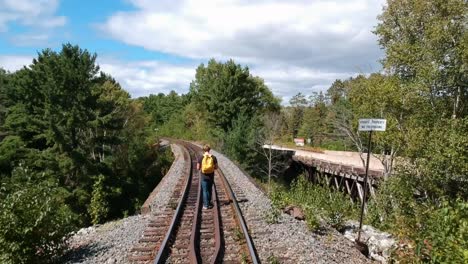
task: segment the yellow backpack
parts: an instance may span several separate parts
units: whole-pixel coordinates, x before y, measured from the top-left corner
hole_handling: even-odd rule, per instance
[[[204,154],[204,156],[202,160],[201,172],[205,174],[208,174],[213,173],[215,168],[214,163],[213,157],[209,154]]]

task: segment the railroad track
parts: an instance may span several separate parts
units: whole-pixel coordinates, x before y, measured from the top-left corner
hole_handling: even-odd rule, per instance
[[[259,263],[254,247],[234,194],[228,182],[219,168],[215,173],[215,180],[212,191],[213,209],[202,209],[201,183],[200,174],[196,169],[196,163],[199,156],[202,152],[200,148],[189,143],[180,141],[176,142],[184,147],[184,158],[186,166],[184,170],[184,176],[179,179],[168,205],[163,214],[156,216],[150,220],[149,224],[138,244],[132,250],[128,258],[133,263]]]

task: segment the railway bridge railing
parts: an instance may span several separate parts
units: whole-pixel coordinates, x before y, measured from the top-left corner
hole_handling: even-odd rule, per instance
[[[292,159],[303,167],[305,172],[307,180],[317,184],[320,184],[347,193],[352,201],[358,201],[362,204],[364,197],[364,188],[366,188],[371,197],[375,197],[375,190],[377,189],[380,182],[383,178],[383,171],[375,170],[369,170],[367,186],[365,186],[364,182],[365,168],[355,167],[351,165],[340,164],[318,159],[311,157],[293,155]]]

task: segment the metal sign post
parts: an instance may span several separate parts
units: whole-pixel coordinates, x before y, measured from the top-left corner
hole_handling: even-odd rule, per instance
[[[359,119],[359,131],[369,131],[369,138],[367,148],[368,146],[367,157],[366,168],[365,172],[364,185],[364,191],[360,217],[359,227],[358,234],[357,243],[360,243],[360,239],[361,235],[363,218],[367,196],[367,192],[368,186],[367,182],[370,159],[371,149],[371,145],[372,131],[385,131],[386,127],[386,119]]]

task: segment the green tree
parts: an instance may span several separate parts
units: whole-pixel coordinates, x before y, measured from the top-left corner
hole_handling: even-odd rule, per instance
[[[169,121],[173,115],[176,115],[181,113],[185,104],[185,101],[183,97],[178,95],[175,91],[171,91],[169,94],[165,95],[162,93],[155,95],[150,95],[147,97],[142,98],[144,103],[144,107],[145,111],[151,114],[155,126],[158,127],[165,123]]]
[[[320,146],[323,142],[329,132],[329,128],[327,119],[328,117],[328,108],[326,104],[327,99],[322,92],[316,93],[315,91],[309,98],[309,107],[305,109],[301,129],[300,127],[299,134],[311,139],[313,144]]]
[[[454,199],[461,196],[465,201],[468,200],[468,136],[468,117],[461,119],[445,119],[441,120],[426,138],[426,147],[421,150],[421,154],[415,161],[417,167],[413,176],[418,183],[418,192],[431,199],[436,200],[441,197],[445,196]]]
[[[333,105],[335,104],[342,99],[346,100],[347,96],[347,89],[348,91],[346,84],[342,80],[336,79],[338,80],[335,80],[327,91],[326,96],[330,99],[330,103]]]
[[[365,151],[365,146],[363,143],[363,137],[357,129],[359,115],[355,109],[356,105],[350,100],[349,95],[352,89],[365,81],[365,76],[359,75],[359,76],[350,78],[341,82],[342,83],[336,81],[326,93],[332,97],[336,97],[336,101],[329,105],[329,113],[327,117],[327,124],[332,127],[330,129],[336,137],[342,140],[344,146],[350,145],[352,150],[359,151],[361,161],[364,167],[365,165],[365,160],[363,154]],[[342,96],[336,93],[336,87],[340,87],[341,85],[345,88],[339,90],[344,90],[345,95]]]
[[[121,144],[122,130],[128,121],[128,116],[130,100],[130,95],[120,87],[118,83],[110,77],[103,74],[101,77],[103,80],[93,88],[92,94],[96,99],[93,111],[94,117],[88,121],[88,128],[83,139],[87,140],[86,141],[85,147],[90,148],[86,152],[91,154],[92,159],[99,162],[105,162],[106,155],[110,156],[113,151]]]
[[[237,120],[233,121],[231,126],[232,128],[225,135],[223,150],[233,159],[239,161],[245,160],[245,158],[250,150],[248,146],[250,145],[249,138],[252,134],[256,122],[251,119],[251,117],[243,115],[239,115]]]
[[[6,90],[7,82],[8,75],[7,75],[6,71],[1,68],[0,69],[0,140],[2,137],[2,131],[1,127],[2,127],[5,121],[6,112],[7,106]]]
[[[380,18],[380,22],[376,30],[381,45],[387,54],[383,61],[387,75],[374,74],[354,88],[350,94],[354,111],[371,113],[387,117],[387,131],[376,136],[377,147],[381,150],[395,148],[401,157],[402,163],[397,169],[394,176],[383,183],[375,199],[370,202],[369,217],[374,224],[387,228],[409,240],[416,247],[397,250],[395,256],[410,262],[453,263],[465,263],[467,258],[466,243],[466,201],[468,197],[467,172],[468,143],[465,136],[468,132],[467,121],[467,53],[468,49],[467,18],[468,2],[461,0],[433,0],[429,1],[415,0],[402,1],[388,0],[388,4]],[[373,94],[374,100],[367,94]]]
[[[395,74],[405,82],[413,83],[413,89],[417,89],[419,94],[423,95],[432,111],[439,113],[439,116],[446,117],[450,116],[454,118],[467,116],[468,110],[467,102],[468,96],[468,39],[467,22],[468,2],[464,0],[410,0],[406,1],[394,0],[388,0],[387,5],[379,18],[380,22],[375,31],[379,38],[379,43],[385,50],[386,55],[383,61],[384,66],[391,74]]]
[[[93,118],[93,96],[92,91],[99,68],[95,64],[96,56],[82,50],[77,46],[66,44],[59,53],[48,50],[43,50],[28,68],[24,68],[16,73],[11,80],[11,86],[7,94],[14,104],[10,109],[5,125],[8,130],[21,137],[28,147],[43,150],[49,148],[53,149],[63,154],[60,167],[64,170],[68,184],[73,185],[81,181],[80,177],[86,175],[85,168],[86,158],[84,137],[88,127],[88,121]]]
[[[92,196],[90,204],[88,210],[92,220],[92,223],[95,224],[102,223],[108,216],[109,210],[109,206],[108,202],[107,193],[105,189],[104,182],[105,178],[104,175],[99,175],[98,179],[95,182],[93,186]]]
[[[420,0],[402,1],[389,0],[388,5],[379,18],[380,22],[376,29],[380,44],[385,50],[386,56],[383,61],[386,71],[399,79],[386,81],[380,87],[381,94],[378,98],[388,105],[376,104],[384,110],[390,118],[389,126],[394,129],[393,137],[387,137],[398,146],[412,161],[419,159],[430,161],[442,158],[440,154],[450,150],[450,144],[440,145],[440,149],[430,155],[422,155],[428,150],[434,151],[427,140],[438,134],[438,130],[446,124],[445,118],[449,117],[459,119],[463,119],[468,113],[467,103],[468,93],[467,57],[468,49],[467,17],[468,3],[462,0],[443,1],[439,0],[425,1]],[[448,135],[465,133],[454,129],[462,129],[462,126],[452,126],[444,130]],[[428,183],[439,177],[447,179],[452,177],[447,174],[428,174]]]
[[[0,169],[2,173],[0,173],[0,178],[5,177],[12,171],[14,166],[14,162],[19,160],[20,158],[25,156],[27,150],[24,147],[24,143],[21,138],[22,137],[16,136],[7,136],[1,141],[0,148]]]
[[[129,96],[112,77],[103,73],[98,74],[99,68],[95,62],[97,56],[70,44],[65,44],[60,52],[43,50],[28,68],[24,68],[9,76],[6,91],[9,107],[4,127],[8,135],[0,144],[0,166],[6,177],[11,176],[11,171],[19,161],[24,160],[33,171],[56,175],[59,179],[59,184],[69,190],[73,194],[65,199],[73,210],[81,216],[82,225],[89,222],[90,218],[88,207],[91,202],[93,187],[101,174],[106,177],[106,199],[110,206],[109,218],[121,215],[124,210],[131,212],[135,210],[135,199],[141,199],[158,179],[148,180],[148,168],[157,167],[153,165],[156,155],[151,149],[152,143],[146,141],[151,136],[146,129],[149,121],[142,109],[142,105],[136,101],[132,101]]]
[[[299,92],[299,93],[295,95],[291,98],[289,102],[291,106],[291,113],[289,116],[288,120],[290,132],[292,138],[296,138],[303,121],[304,113],[306,107],[308,103],[306,97],[306,96]]]
[[[357,124],[359,118],[382,118],[387,120],[386,132],[375,133],[373,137],[373,153],[381,162],[384,167],[385,175],[389,175],[392,173],[396,156],[401,154],[409,143],[409,139],[407,136],[411,121],[414,117],[416,110],[415,105],[418,105],[419,97],[414,90],[400,84],[398,78],[377,74],[372,74],[367,78],[360,78],[351,81],[348,95],[354,111],[355,119],[352,123]]]
[[[145,114],[141,100],[133,100],[112,77],[99,71],[95,55],[70,44],[65,44],[59,52],[45,50],[39,53],[30,66],[11,74],[0,72],[0,106],[6,109],[1,116],[0,153],[1,184],[0,193],[0,219],[4,232],[0,232],[0,262],[28,263],[54,259],[53,255],[61,254],[63,238],[76,227],[100,222],[134,212],[161,178],[161,174],[170,164],[170,156],[165,151],[160,152],[154,147],[157,140],[149,129],[150,118]],[[70,221],[75,215],[77,221]]]
[[[193,102],[197,102],[198,110],[207,112],[207,119],[210,125],[218,128],[225,132],[229,131],[232,128],[233,120],[238,120],[239,115],[250,116],[254,116],[269,109],[279,108],[279,101],[274,97],[269,89],[264,85],[263,80],[251,75],[248,68],[237,64],[232,60],[222,63],[211,59],[206,66],[202,64],[197,68],[195,79],[190,86],[189,96]]]

